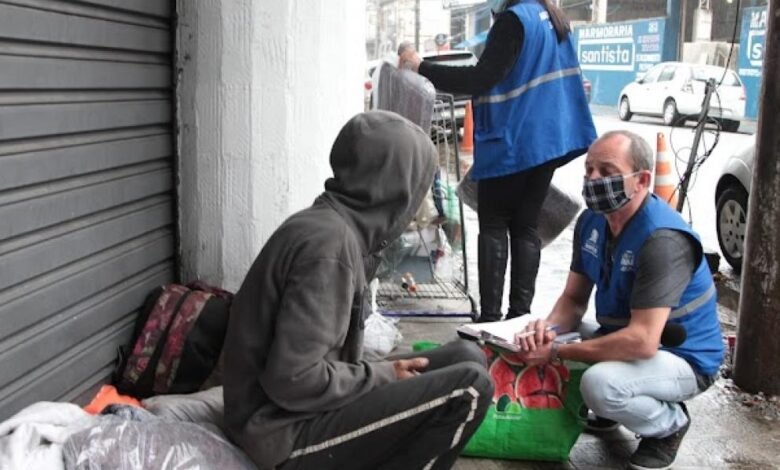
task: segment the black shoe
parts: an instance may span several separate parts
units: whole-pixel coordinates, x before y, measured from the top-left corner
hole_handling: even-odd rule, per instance
[[[688,421],[681,429],[666,437],[662,438],[651,438],[647,437],[642,439],[636,451],[632,455],[630,459],[630,467],[637,470],[658,470],[669,469],[674,463],[683,438],[688,430],[690,425],[690,416],[685,405],[680,403],[682,409],[688,419]]]
[[[530,314],[530,312],[528,311],[516,311],[510,308],[506,316],[507,320]]]
[[[609,432],[613,431],[617,429],[621,426],[618,422],[605,418],[597,416],[591,412],[588,417],[588,418],[584,427],[585,431],[592,433],[602,433]]]
[[[491,314],[487,313],[489,314],[480,314],[474,321],[474,323],[480,323],[493,322],[502,321],[502,317],[500,313],[496,315],[495,314]]]

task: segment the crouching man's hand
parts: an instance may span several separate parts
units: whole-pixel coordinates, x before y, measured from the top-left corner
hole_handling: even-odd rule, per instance
[[[397,360],[393,361],[396,376],[398,380],[404,380],[419,375],[428,365],[430,361],[426,358],[419,357],[405,360]]]
[[[557,344],[552,342],[548,342],[542,345],[537,345],[534,350],[527,350],[515,353],[516,360],[519,360],[529,366],[535,366],[549,363],[555,360],[557,355]]]
[[[530,322],[524,330],[515,334],[515,344],[519,344],[524,351],[534,351],[538,348],[553,341],[556,336],[556,332],[548,322],[540,319]]]

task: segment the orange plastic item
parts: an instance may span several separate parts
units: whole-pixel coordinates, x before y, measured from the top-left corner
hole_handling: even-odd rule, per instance
[[[130,396],[119,394],[114,386],[110,385],[103,385],[96,395],[88,405],[84,407],[84,410],[89,413],[95,415],[101,413],[106,406],[114,404],[124,404],[138,407],[142,407],[141,403],[136,399]]]
[[[667,153],[666,141],[664,133],[660,132],[657,135],[657,153],[655,169],[654,188],[654,193],[669,204],[672,208],[676,210],[678,198],[677,195],[677,186],[679,182],[674,177],[672,171],[672,163],[671,159]]]
[[[460,148],[461,152],[468,153],[473,152],[473,113],[471,100],[466,103],[463,130],[463,137]]]

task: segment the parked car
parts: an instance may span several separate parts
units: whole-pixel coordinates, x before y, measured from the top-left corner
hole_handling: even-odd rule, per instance
[[[717,184],[715,193],[716,213],[716,230],[721,251],[727,261],[736,272],[740,272],[743,258],[745,236],[747,224],[748,200],[750,191],[755,150],[755,143],[753,142],[733,155],[727,160]]]
[[[592,82],[583,75],[582,78],[583,82],[583,86],[587,101],[589,103],[591,102],[592,86]]]
[[[744,87],[739,77],[734,71],[715,66],[690,64],[675,62],[664,62],[654,66],[636,81],[625,86],[620,92],[618,102],[618,111],[620,119],[627,121],[635,114],[654,116],[661,116],[666,125],[682,125],[686,120],[695,119],[700,115],[705,92],[706,82],[712,78],[718,84],[723,77],[722,83],[716,89],[717,93],[712,96],[709,115],[720,120],[723,130],[730,132],[737,131],[744,116],[746,96]]]
[[[381,64],[382,60],[372,60],[367,63],[366,68],[366,74],[364,78],[364,110],[369,111],[372,106],[373,74],[377,67]]]

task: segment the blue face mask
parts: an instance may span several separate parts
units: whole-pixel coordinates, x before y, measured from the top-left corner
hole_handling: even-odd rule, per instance
[[[503,12],[505,9],[505,5],[506,7],[507,0],[488,0],[488,4],[493,14],[497,14]]]

